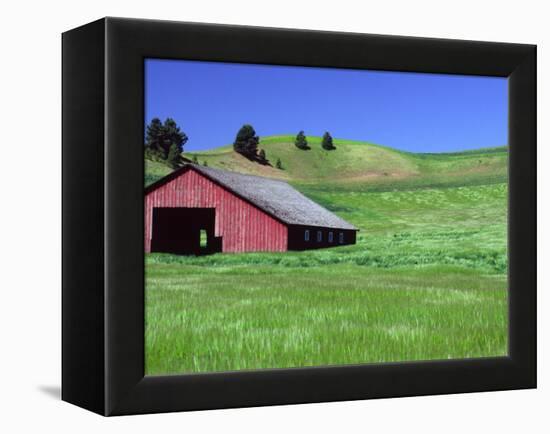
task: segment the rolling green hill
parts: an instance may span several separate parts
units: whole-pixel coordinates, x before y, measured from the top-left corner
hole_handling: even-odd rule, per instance
[[[408,153],[366,142],[335,139],[336,150],[330,151],[323,150],[320,145],[321,137],[307,137],[311,149],[306,151],[296,148],[293,142],[294,136],[273,136],[261,138],[259,147],[265,150],[269,165],[263,165],[248,159],[233,151],[231,144],[202,152],[187,152],[183,155],[190,160],[196,156],[200,164],[206,163],[211,167],[286,180],[294,184],[310,188],[369,191],[427,187],[492,184],[506,181],[507,175],[507,147],[500,147],[455,153],[435,154]],[[172,169],[162,163],[146,160],[146,184],[150,183],[169,173]],[[282,160],[283,170],[275,168],[276,159]]]
[[[262,137],[260,144],[272,166],[251,162],[226,146],[199,153],[184,153],[185,157],[213,167],[287,180],[310,198],[361,229],[355,245],[297,252],[266,252],[185,256],[154,253],[146,255],[146,371],[148,375],[231,370],[501,356],[507,354],[507,147],[441,154],[408,153],[370,143],[335,139],[336,151],[322,150],[319,137],[307,137],[312,150],[304,151],[294,147],[293,136]],[[161,162],[146,161],[146,184],[168,174],[172,169]],[[283,162],[283,171],[274,167],[278,157]]]

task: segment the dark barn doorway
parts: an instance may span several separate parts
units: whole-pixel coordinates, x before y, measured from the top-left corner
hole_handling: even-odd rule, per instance
[[[184,255],[196,255],[207,254],[221,251],[221,237],[215,237],[215,208],[153,208],[151,251]]]

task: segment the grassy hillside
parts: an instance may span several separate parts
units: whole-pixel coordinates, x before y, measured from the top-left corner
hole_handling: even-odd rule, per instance
[[[262,137],[260,146],[273,164],[280,157],[284,170],[251,162],[226,146],[206,152],[184,154],[214,167],[285,179],[309,197],[361,229],[355,245],[300,252],[225,254],[192,257],[150,253],[146,258],[146,370],[149,375],[175,373],[328,365],[338,364],[498,356],[507,354],[507,153],[504,147],[445,154],[423,154],[407,153],[364,142],[335,140],[336,151],[322,151],[319,138],[307,137],[312,149],[306,152],[295,148],[292,136]],[[146,183],[172,171],[161,163],[146,161]]]
[[[395,189],[488,184],[504,182],[507,176],[507,148],[503,147],[456,153],[438,154],[421,154],[404,152],[366,142],[335,139],[336,150],[330,151],[323,150],[320,145],[321,137],[307,137],[311,149],[306,151],[295,148],[293,136],[272,136],[261,138],[259,147],[264,149],[271,165],[262,165],[252,161],[233,151],[232,146],[219,147],[209,151],[184,153],[185,157],[192,159],[195,155],[201,165],[206,161],[209,166],[228,170],[286,180],[298,185],[312,188],[360,191],[378,191]],[[161,163],[146,161],[146,183],[149,183],[169,173],[171,169]],[[275,163],[279,158],[283,164],[283,170],[275,169]]]

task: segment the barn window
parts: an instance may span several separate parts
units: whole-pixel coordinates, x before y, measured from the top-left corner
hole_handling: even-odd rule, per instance
[[[344,234],[345,233],[341,232],[339,234],[339,243],[342,244],[344,243]]]
[[[305,241],[309,241],[310,239],[310,234],[309,230],[305,230],[304,235],[304,239]]]
[[[333,242],[333,232],[329,232],[328,235],[328,242],[331,243]]]
[[[321,242],[322,240],[322,231],[317,231],[317,242]]]

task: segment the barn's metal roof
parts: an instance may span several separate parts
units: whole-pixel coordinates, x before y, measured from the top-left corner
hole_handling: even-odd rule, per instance
[[[258,176],[241,174],[236,172],[206,167],[194,164],[186,164],[179,172],[191,168],[223,186],[285,223],[295,225],[315,226],[339,229],[357,230],[357,228],[313,201],[302,194],[287,183],[283,181]],[[180,173],[173,173],[165,178],[175,179]],[[151,186],[146,190],[154,189],[157,184],[166,183],[161,180]]]

